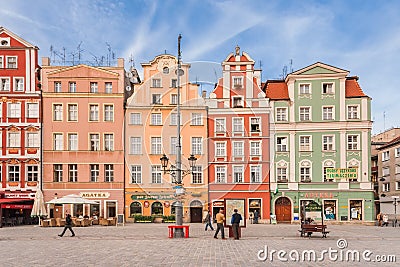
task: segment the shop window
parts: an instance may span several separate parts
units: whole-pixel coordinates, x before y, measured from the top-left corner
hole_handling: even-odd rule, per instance
[[[107,202],[106,206],[107,216],[108,218],[115,217],[116,217],[116,202]]]
[[[135,215],[141,215],[142,213],[142,207],[141,203],[136,201],[137,202],[132,202],[130,206],[130,216],[133,217]]]
[[[350,200],[350,216],[351,220],[362,220],[362,200]]]
[[[100,205],[98,204],[93,204],[91,205],[90,206],[90,215],[94,217],[95,215],[98,219],[100,216]]]
[[[154,215],[162,215],[163,213],[163,207],[161,203],[159,202],[154,202],[151,207],[151,214]]]
[[[336,201],[334,200],[324,200],[324,214],[325,220],[336,220]]]

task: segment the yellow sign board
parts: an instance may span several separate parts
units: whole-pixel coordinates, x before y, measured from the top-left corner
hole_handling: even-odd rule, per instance
[[[326,168],[326,178],[329,179],[357,179],[357,173],[358,169],[356,168]]]

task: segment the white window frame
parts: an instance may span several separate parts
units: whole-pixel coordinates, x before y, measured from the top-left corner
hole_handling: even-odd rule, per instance
[[[243,157],[244,155],[244,141],[232,141],[232,156],[235,157]]]
[[[250,141],[250,156],[255,157],[260,157],[262,153],[260,152],[262,151],[261,146],[261,141]]]
[[[202,114],[200,113],[191,113],[191,125],[196,126],[198,126],[203,125],[203,121]]]
[[[244,181],[244,166],[242,165],[234,165],[232,166],[233,178],[233,183],[243,183]]]
[[[26,117],[29,118],[39,118],[39,103],[26,103]]]
[[[232,84],[234,89],[239,89],[243,88],[243,76],[232,76]]]
[[[283,167],[279,166],[276,168],[277,176],[276,174],[277,178],[277,182],[279,182],[286,181],[286,183],[288,179],[287,178],[287,167],[285,166]]]
[[[311,136],[307,135],[301,135],[303,136],[299,136],[299,151],[312,151],[312,140]]]
[[[100,168],[99,164],[90,164],[90,182],[99,182],[100,172]]]
[[[225,133],[226,131],[226,119],[224,118],[215,118],[215,133]]]
[[[112,88],[113,90],[112,82],[105,82],[105,93],[108,94],[112,94]]]
[[[8,132],[7,141],[7,146],[10,148],[20,148],[21,146],[21,132],[19,131],[11,131],[13,132]]]
[[[162,137],[156,136],[152,136],[150,140],[151,148],[151,154],[154,155],[158,155],[162,154]]]
[[[197,165],[192,168],[192,179],[191,183],[194,184],[203,184],[203,176],[202,167],[201,165]]]
[[[334,94],[335,91],[334,84],[333,82],[323,82],[322,85],[322,94]],[[331,85],[330,87],[329,89],[329,85]]]
[[[37,182],[39,179],[39,166],[37,165],[26,165],[27,181],[28,182]]]
[[[397,181],[395,182],[396,186],[396,190],[400,190],[400,181]]]
[[[130,113],[130,124],[135,125],[142,125],[142,114],[140,113]]]
[[[311,119],[311,107],[307,106],[303,106],[299,107],[299,121],[311,121],[312,117]]]
[[[244,118],[242,117],[233,117],[232,120],[232,132],[235,133],[243,134],[244,132]]]
[[[202,142],[203,142],[202,137],[191,137],[191,154],[196,155],[201,155],[203,153]]]
[[[302,95],[307,95],[311,94],[311,84],[309,83],[300,83],[299,86],[299,94]]]
[[[114,134],[112,133],[104,133],[104,150],[107,151],[114,151]]]
[[[276,140],[276,147],[277,145],[276,150],[278,152],[287,152],[288,150],[288,137],[284,136],[278,136]],[[283,141],[284,141],[279,144],[278,140]]]
[[[250,183],[261,183],[262,181],[261,175],[262,171],[262,169],[261,165],[250,165]]]
[[[53,150],[57,151],[61,151],[64,150],[63,139],[63,133],[53,133]]]
[[[151,125],[157,125],[155,126],[162,125],[162,113],[151,113]]]
[[[17,103],[19,102],[15,103],[8,103],[8,118],[21,118],[21,103]]]
[[[398,157],[400,157],[400,147],[396,147],[398,148],[395,148],[395,155],[396,159]]]
[[[141,155],[142,153],[142,137],[135,136],[131,136],[133,137],[130,137],[130,154],[133,155]]]
[[[104,112],[104,121],[110,121],[110,122],[114,121],[114,105],[112,104],[104,104],[104,108],[103,106]]]
[[[24,90],[24,84],[25,86],[24,78],[22,77],[14,77],[13,80],[13,91],[19,92],[23,92]],[[22,80],[22,84],[21,82]]]
[[[335,114],[334,107],[332,106],[323,106],[322,109],[322,120],[334,120],[335,118]]]
[[[32,148],[36,148],[40,147],[40,139],[39,132],[27,132],[26,135],[26,147]]]
[[[10,85],[11,81],[10,77],[0,77],[0,91],[10,91]]]
[[[347,150],[359,150],[359,135],[357,134],[348,134],[347,137]],[[349,140],[350,137],[356,138],[355,142],[354,140]]]
[[[130,183],[133,184],[141,184],[142,182],[142,165],[131,165],[130,167],[131,175],[131,179]]]
[[[232,107],[235,108],[244,108],[244,100],[243,96],[237,96],[237,95],[232,97]]]
[[[282,122],[284,121],[288,121],[287,112],[288,109],[285,107],[277,107],[276,110],[276,121]]]
[[[0,68],[4,68],[4,56],[0,55]]]
[[[226,142],[215,142],[215,157],[226,157]]]
[[[350,120],[354,120],[359,119],[359,105],[348,105],[347,108],[347,118]]]
[[[152,81],[151,87],[154,88],[160,88],[162,87],[162,83],[161,78],[153,78]]]
[[[153,93],[152,95],[151,104],[154,105],[162,105],[162,95],[159,93]]]
[[[95,122],[99,121],[99,105],[97,104],[89,104],[89,121],[91,122]]]
[[[215,168],[215,183],[226,183],[227,170],[227,166],[223,165],[216,165]]]
[[[76,164],[68,164],[68,182],[78,182],[78,165]]]
[[[68,109],[68,121],[70,122],[74,121],[72,122],[77,122],[78,120],[78,104],[72,103],[70,105],[69,103],[67,107]]]
[[[98,93],[98,82],[90,82],[90,93]]]
[[[177,94],[171,94],[170,97],[170,104],[173,105],[177,105],[178,103],[178,99]]]
[[[311,182],[311,167],[309,166],[300,166],[300,181],[303,182]]]
[[[71,82],[68,83],[68,92],[71,93],[76,93],[77,87],[77,86],[76,82],[71,81]]]
[[[382,183],[382,192],[389,192],[390,190],[390,183]]]
[[[170,154],[172,155],[176,155],[177,153],[177,137],[170,137]]]
[[[322,150],[325,151],[334,151],[335,149],[335,136],[333,135],[323,135],[322,138]],[[330,139],[332,140],[327,140]]]
[[[6,68],[9,69],[18,69],[18,57],[16,56],[6,56]],[[14,65],[15,63],[15,67],[10,67],[10,65]],[[13,59],[15,59],[15,61],[10,61]]]
[[[391,158],[390,157],[389,151],[385,151],[383,152],[382,153],[382,161],[387,161]]]
[[[71,151],[77,151],[78,149],[78,134],[76,133],[68,133],[68,150]]]
[[[260,133],[261,131],[261,117],[252,117],[248,120],[250,120],[250,132],[256,133]]]
[[[7,181],[12,182],[20,182],[21,176],[20,170],[21,171],[20,165],[8,165],[8,168]]]
[[[114,180],[114,164],[104,164],[104,182],[113,182]]]
[[[54,91],[55,93],[59,93],[62,92],[62,83],[59,81],[55,81],[54,84]]]
[[[161,184],[162,182],[162,169],[161,165],[152,165],[151,168],[151,183],[154,184]]]
[[[177,88],[177,79],[171,79],[171,88]]]
[[[98,133],[89,133],[89,143],[90,145],[89,150],[92,151],[100,151],[100,134]]]

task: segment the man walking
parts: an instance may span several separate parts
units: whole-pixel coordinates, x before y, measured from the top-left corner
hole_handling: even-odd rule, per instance
[[[208,211],[206,216],[204,220],[205,224],[206,223],[205,227],[205,231],[207,231],[208,226],[210,227],[213,232],[214,229],[212,225],[212,220],[211,216],[210,211]]]
[[[221,231],[221,235],[222,239],[226,240],[224,233],[224,226],[223,224],[225,220],[225,218],[222,208],[216,216],[217,224],[217,229],[214,235],[214,238],[217,239],[218,239],[217,234],[218,236],[219,231]]]
[[[239,214],[237,209],[234,209],[234,214],[232,216],[231,221],[232,227],[234,238],[235,240],[239,240],[239,225],[242,218],[241,214]]]
[[[65,227],[64,228],[63,232],[57,236],[59,236],[62,237],[66,231],[68,229],[69,229],[72,235],[71,235],[72,237],[75,236],[74,231],[72,229],[72,219],[70,214],[67,214]]]

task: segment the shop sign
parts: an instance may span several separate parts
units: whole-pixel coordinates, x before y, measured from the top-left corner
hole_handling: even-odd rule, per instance
[[[332,192],[311,192],[309,193],[305,193],[304,196],[306,198],[333,198],[333,196]]]
[[[97,198],[95,199],[102,198],[108,198],[110,197],[110,193],[108,192],[81,192],[80,195],[83,198]]]
[[[149,207],[149,202],[148,201],[144,201],[144,207],[147,208]]]
[[[327,179],[357,179],[357,168],[326,168],[326,175]]]
[[[33,205],[29,205],[17,204],[1,204],[1,208],[8,209],[32,209],[33,207]]]
[[[173,200],[175,199],[174,195],[170,194],[171,195],[132,195],[131,198],[133,200]]]
[[[213,201],[213,206],[216,207],[224,207],[224,202],[218,201],[214,202]]]
[[[4,198],[33,198],[35,197],[35,193],[5,193],[4,196]]]
[[[167,209],[170,205],[170,202],[169,201],[165,201],[164,204],[164,205]]]

